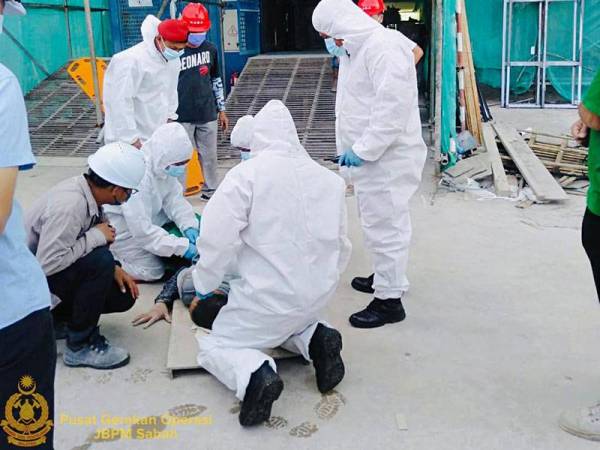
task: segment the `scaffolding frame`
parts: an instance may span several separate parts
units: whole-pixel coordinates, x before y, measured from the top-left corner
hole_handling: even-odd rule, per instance
[[[582,91],[583,61],[583,32],[585,5],[585,0],[503,0],[502,62],[501,99],[502,106],[508,108],[576,108],[581,101]],[[512,60],[513,26],[513,6],[518,3],[538,4],[538,33],[536,48],[535,60],[520,61]],[[572,51],[571,60],[555,61],[549,61],[547,47],[549,31],[548,26],[548,19],[549,11],[551,3],[573,3],[573,20]],[[546,103],[547,83],[547,70],[552,67],[558,67],[571,68],[571,103],[551,104]],[[531,67],[536,68],[535,103],[510,102],[511,70],[516,67],[522,68]]]

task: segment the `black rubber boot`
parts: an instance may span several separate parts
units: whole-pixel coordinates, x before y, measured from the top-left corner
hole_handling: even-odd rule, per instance
[[[374,274],[372,274],[368,277],[356,277],[352,280],[351,285],[354,289],[360,292],[371,294],[375,293],[374,292],[373,286]]]
[[[350,316],[350,322],[353,327],[360,328],[373,328],[380,327],[386,324],[399,322],[405,319],[406,315],[400,298],[394,299],[388,299],[384,300],[375,298],[365,309]]]
[[[342,349],[342,339],[341,335],[337,330],[318,324],[309,346],[309,355],[312,359],[316,374],[317,385],[320,392],[324,393],[328,392],[338,385],[342,380],[345,374],[345,367],[340,353]]]
[[[239,416],[239,421],[242,426],[252,426],[260,424],[270,418],[272,405],[279,397],[283,389],[283,383],[280,377],[271,367],[266,360],[261,367],[252,374],[248,385]]]

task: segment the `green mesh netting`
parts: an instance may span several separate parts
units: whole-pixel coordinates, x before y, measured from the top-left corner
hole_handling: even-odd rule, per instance
[[[501,84],[502,42],[502,18],[503,0],[466,0],[470,31],[475,64],[479,81],[492,87],[499,88]],[[570,60],[572,56],[573,12],[572,4],[567,3],[553,2],[550,6],[548,17],[548,60]],[[531,49],[536,45],[538,33],[538,14],[537,5],[529,4],[514,4],[512,52],[513,60],[527,60],[532,58]],[[600,66],[600,0],[586,0],[585,7],[583,45],[584,52],[583,89],[584,94],[596,71]],[[549,68],[548,79],[556,91],[567,100],[571,100],[572,86],[572,74],[570,68]],[[535,68],[519,69],[513,68],[511,75],[511,86],[516,94],[528,91],[535,79]]]
[[[442,107],[441,130],[441,150],[443,154],[448,155],[448,164],[445,164],[443,168],[448,168],[454,165],[456,161],[456,153],[450,153],[450,144],[451,138],[456,136],[457,83],[456,68],[456,0],[444,0],[443,35],[443,47],[442,84]]]
[[[47,76],[13,40],[8,33],[21,44],[46,71],[53,73],[62,67],[67,61],[89,55],[87,33],[83,11],[71,8],[81,8],[81,2],[58,2],[54,0],[23,0],[24,5],[27,9],[27,16],[5,16],[4,23],[5,33],[0,34],[0,62],[8,67],[17,77],[25,94],[32,90]],[[96,55],[100,57],[110,56],[112,52],[112,41],[110,29],[109,0],[91,0],[92,18]]]

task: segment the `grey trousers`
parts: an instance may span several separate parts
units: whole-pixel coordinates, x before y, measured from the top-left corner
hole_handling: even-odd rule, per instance
[[[181,123],[186,130],[193,145],[199,151],[199,158],[201,165],[205,182],[202,189],[202,193],[210,198],[218,186],[218,180],[217,169],[218,165],[217,156],[217,143],[218,123],[216,120],[211,122],[201,124],[189,123]],[[185,186],[185,177],[183,180]]]

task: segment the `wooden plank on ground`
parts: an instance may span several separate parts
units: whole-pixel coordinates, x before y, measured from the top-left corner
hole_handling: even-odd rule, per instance
[[[493,126],[504,147],[535,194],[538,200],[543,201],[563,201],[568,199],[567,195],[558,183],[531,149],[519,134],[516,129],[508,126],[500,122],[496,122]]]
[[[172,320],[167,359],[167,367],[172,377],[175,371],[182,370],[201,369],[202,367],[198,364],[197,357],[199,349],[196,333],[205,334],[211,333],[210,331],[198,327],[193,323],[185,306],[179,299],[174,304],[171,318]],[[295,357],[299,356],[280,348],[264,352],[275,359],[281,359]]]
[[[472,49],[467,12],[464,0],[458,0],[462,3],[461,8],[462,33],[463,43],[463,51],[465,62],[464,73],[465,71],[465,94],[467,105],[467,125],[472,134],[479,143],[482,143],[482,126],[480,106],[478,91],[476,80]]]
[[[489,123],[484,123],[482,128],[483,136],[483,142],[488,154],[492,169],[496,195],[503,197],[507,197],[511,195],[512,191],[506,175],[496,142],[496,134]]]
[[[445,173],[455,178],[458,178],[464,176],[470,177],[471,176],[483,172],[489,168],[489,162],[486,154],[481,154],[466,158],[461,160],[456,163],[456,165],[445,171]]]

